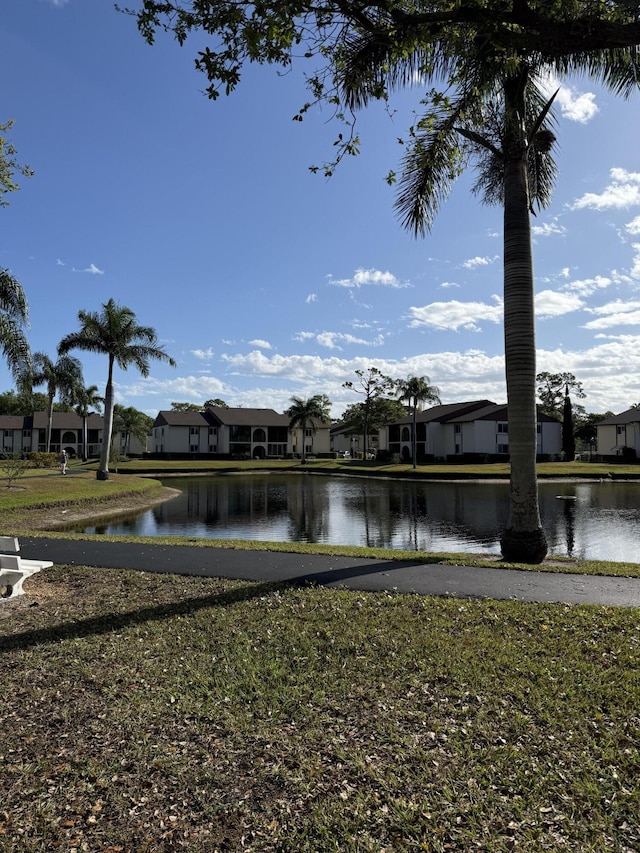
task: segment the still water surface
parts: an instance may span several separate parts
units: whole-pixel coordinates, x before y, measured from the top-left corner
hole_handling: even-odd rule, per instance
[[[163,484],[183,491],[179,497],[127,518],[99,525],[73,528],[93,533],[162,536],[167,535],[273,541],[293,541],[432,551],[448,551],[499,554],[499,538],[508,516],[508,485],[504,483],[413,482],[298,475],[251,475],[173,478]],[[640,484],[635,482],[551,483],[540,483],[541,518],[553,556],[640,562]]]

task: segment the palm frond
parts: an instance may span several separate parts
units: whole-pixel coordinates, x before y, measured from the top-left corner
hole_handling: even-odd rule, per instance
[[[452,185],[463,169],[467,158],[466,146],[461,145],[458,127],[471,123],[468,118],[477,112],[483,98],[478,87],[471,85],[454,102],[438,108],[421,122],[428,128],[425,132],[416,132],[413,142],[402,161],[402,172],[395,207],[403,226],[418,236],[430,230],[440,206],[448,196]]]
[[[575,53],[555,59],[551,65],[558,73],[578,76],[587,76],[599,81],[615,94],[627,98],[640,88],[640,45],[634,45],[624,48],[615,47],[581,53]]]

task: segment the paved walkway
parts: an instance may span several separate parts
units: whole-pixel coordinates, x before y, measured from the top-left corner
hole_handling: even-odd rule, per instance
[[[423,564],[418,561],[382,560],[212,548],[21,537],[21,553],[25,558],[48,559],[57,564],[80,565],[267,582],[285,581],[300,584],[310,583],[369,591],[391,590],[429,595],[563,603],[640,607],[640,578],[622,578],[501,569]]]

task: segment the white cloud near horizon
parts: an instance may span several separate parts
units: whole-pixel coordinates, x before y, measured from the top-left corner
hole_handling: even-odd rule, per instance
[[[610,171],[610,184],[600,193],[588,192],[568,206],[573,210],[588,209],[602,210],[609,209],[623,209],[640,204],[640,172],[630,172],[621,168],[614,167]]]
[[[630,302],[625,302],[621,300],[618,300],[592,309],[588,309],[590,313],[600,315],[597,319],[589,321],[584,325],[584,328],[591,329],[606,329],[620,325],[640,325],[640,301]]]
[[[412,287],[411,283],[402,282],[394,275],[388,271],[383,272],[375,269],[357,269],[353,277],[348,279],[335,279],[329,277],[329,285],[352,289],[358,289],[367,285],[388,287],[398,289]]]
[[[503,319],[503,304],[500,296],[494,295],[495,305],[478,302],[471,302],[465,303],[455,300],[448,302],[436,302],[420,307],[413,306],[409,309],[411,318],[409,326],[415,328],[426,326],[440,330],[446,330],[457,331],[461,329],[468,331],[480,331],[479,321],[484,320],[493,323],[500,323]]]

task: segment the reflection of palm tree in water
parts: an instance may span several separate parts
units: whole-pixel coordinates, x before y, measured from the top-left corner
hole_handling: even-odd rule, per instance
[[[561,502],[564,504],[564,513],[565,529],[567,552],[567,557],[572,557],[575,544],[575,502],[571,500]]]

